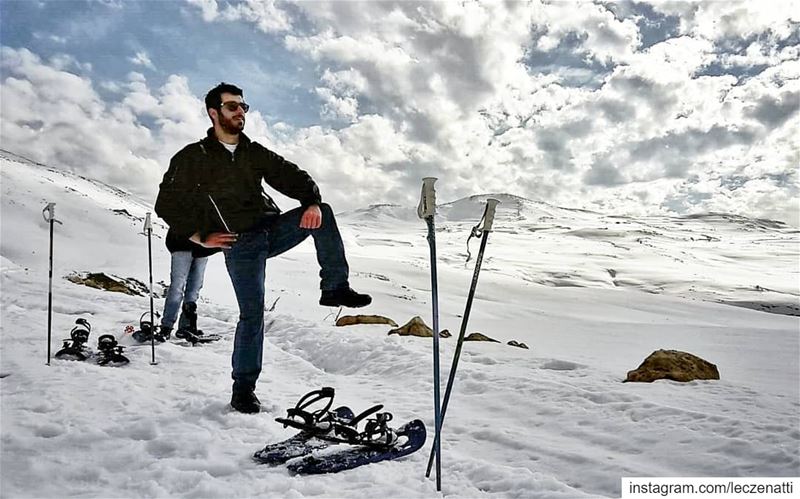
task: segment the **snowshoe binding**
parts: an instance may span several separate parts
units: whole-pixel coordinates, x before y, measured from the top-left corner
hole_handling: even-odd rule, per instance
[[[153,325],[150,321],[146,321],[145,316],[150,312],[144,312],[140,318],[140,329],[132,333],[133,339],[140,343],[144,343],[152,341],[153,337],[157,342],[165,342],[168,336],[161,333],[160,328]]]
[[[115,337],[110,334],[100,335],[98,342],[98,350],[99,354],[98,365],[104,366],[106,365],[119,366],[124,365],[129,363],[129,359],[122,354],[123,346],[119,345]]]
[[[56,358],[67,360],[73,360],[84,361],[91,357],[93,353],[90,348],[86,346],[91,330],[91,325],[86,319],[80,318],[75,321],[77,325],[70,331],[70,338],[63,340],[62,349],[55,354]]]
[[[288,409],[286,418],[276,418],[276,421],[287,427],[292,427],[326,440],[336,443],[345,443],[353,445],[391,445],[395,439],[391,436],[391,431],[386,424],[393,416],[389,413],[378,413],[383,408],[382,404],[376,405],[356,416],[344,418],[329,410],[333,401],[334,391],[333,387],[323,387],[322,389],[313,391],[303,396],[294,408]],[[363,432],[359,432],[357,427],[360,422],[376,412],[376,418],[369,420]],[[310,405],[325,399],[329,400],[323,407],[315,411],[306,410]]]

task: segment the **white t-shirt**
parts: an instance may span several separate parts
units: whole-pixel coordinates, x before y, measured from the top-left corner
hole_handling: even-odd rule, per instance
[[[228,144],[221,141],[219,142],[233,155],[238,145],[239,144]]]

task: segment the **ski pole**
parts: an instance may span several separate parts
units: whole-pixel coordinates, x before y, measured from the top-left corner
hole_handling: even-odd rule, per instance
[[[469,238],[482,236],[480,247],[470,288],[456,348],[442,404],[439,424],[442,426],[454,382],[467,325],[474,297],[488,236],[491,231],[496,207],[499,201],[490,197],[486,203],[484,214],[480,223],[473,228]],[[429,458],[426,473],[427,478],[430,474],[435,452],[438,459],[440,450],[440,442],[435,442]],[[441,427],[434,438],[440,439]]]
[[[150,315],[151,333],[151,348],[152,354],[151,365],[157,365],[155,357],[155,335],[154,312],[153,285],[152,245],[151,240],[152,230],[151,213],[147,211],[144,226],[144,233],[147,237],[148,241],[149,278]]]
[[[436,205],[434,184],[438,178],[426,177],[423,181],[420,203],[418,207],[418,216],[426,221],[428,232],[427,238],[430,246],[432,293],[433,350],[434,402],[435,435],[434,448],[436,458],[436,485],[437,491],[441,491],[441,458],[440,445],[441,441],[439,433],[441,425],[440,408],[439,336],[438,297],[438,284],[436,260],[435,227],[434,218]],[[429,476],[430,467],[426,476]]]
[[[50,366],[51,352],[52,308],[52,282],[53,278],[54,228],[54,223],[62,224],[63,223],[55,218],[55,203],[51,202],[46,205],[42,212],[44,220],[49,223],[49,274],[48,297],[48,314],[47,337],[47,365]]]

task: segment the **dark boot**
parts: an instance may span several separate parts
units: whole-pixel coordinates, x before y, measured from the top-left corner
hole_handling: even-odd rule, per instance
[[[163,326],[159,326],[159,334],[165,339],[169,339],[171,335],[172,329],[172,327]]]
[[[260,412],[260,401],[256,396],[253,389],[245,388],[241,389],[237,387],[233,391],[230,404],[233,409],[239,412],[250,414]]]
[[[335,307],[340,306],[354,308],[358,308],[366,306],[370,304],[372,299],[369,295],[358,293],[349,287],[344,287],[336,290],[322,291],[319,305]]]
[[[197,329],[197,305],[193,302],[185,302],[182,307],[182,314],[178,329],[175,334],[176,338],[185,339],[195,344],[203,334],[203,332]]]

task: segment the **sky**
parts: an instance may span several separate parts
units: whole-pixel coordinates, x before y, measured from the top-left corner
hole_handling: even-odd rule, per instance
[[[172,154],[204,136],[209,122],[202,105],[204,94],[221,80],[239,85],[250,108],[245,133],[309,172],[319,184],[324,199],[338,212],[381,203],[416,205],[423,176],[436,176],[440,202],[483,193],[508,193],[561,206],[628,215],[676,215],[721,212],[800,223],[800,1],[740,2],[538,2],[313,2],[192,0],[146,1],[0,1],[0,147],[48,165],[62,168],[126,189],[152,202]],[[293,202],[277,196],[283,209],[293,208]]]

